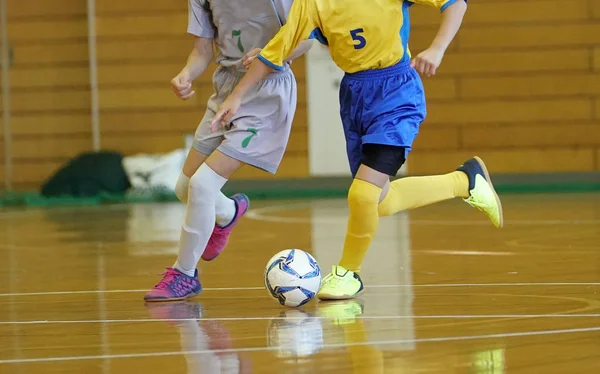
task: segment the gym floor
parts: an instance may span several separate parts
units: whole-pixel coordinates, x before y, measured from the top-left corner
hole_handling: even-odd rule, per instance
[[[263,288],[263,269],[270,257],[284,248],[299,248],[314,254],[325,275],[340,256],[347,219],[345,200],[254,201],[250,211],[237,227],[227,250],[213,262],[199,264],[204,292],[194,299],[177,303],[145,304],[142,297],[160,278],[159,274],[174,263],[185,206],[176,203],[0,210],[0,373],[285,373],[513,373],[600,373],[600,194],[503,196],[506,228],[495,230],[482,214],[457,200],[383,219],[362,271],[367,290],[358,300],[331,303],[312,301],[301,309],[282,308]]]

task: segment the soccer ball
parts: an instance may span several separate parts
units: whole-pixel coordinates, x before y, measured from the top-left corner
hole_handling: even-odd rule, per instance
[[[266,267],[264,275],[265,284],[267,289],[271,295],[278,300],[281,305],[292,307],[297,307],[305,304],[313,298],[320,288],[321,276],[321,270],[315,259],[309,254],[299,249],[288,249],[278,253],[269,260]]]

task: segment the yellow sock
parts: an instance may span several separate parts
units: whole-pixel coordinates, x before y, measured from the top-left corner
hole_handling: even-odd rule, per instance
[[[350,212],[346,237],[342,256],[339,265],[349,270],[356,272],[360,272],[360,266],[375,234],[377,230],[379,221],[378,208],[379,199],[382,189],[368,182],[356,179],[355,178],[348,192],[348,200]]]
[[[459,170],[445,175],[401,178],[390,183],[390,187],[388,193],[380,204],[378,210],[379,216],[389,216],[404,210],[413,209],[457,197],[467,198],[470,195],[468,189],[469,183],[467,175]]]
[[[349,345],[348,349],[353,368],[353,373],[370,374],[383,374],[383,356],[382,352],[373,346],[366,344],[368,341],[366,330],[363,321],[359,320],[356,323],[343,326],[344,331],[345,341]],[[366,343],[363,345],[352,345],[357,343]]]

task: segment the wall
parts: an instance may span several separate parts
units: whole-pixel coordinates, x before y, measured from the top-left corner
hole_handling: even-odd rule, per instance
[[[172,93],[169,82],[180,70],[193,46],[193,38],[186,34],[187,20],[187,2],[164,0],[119,2],[106,0],[97,0],[97,48],[101,138],[102,149],[121,151],[126,154],[166,152],[184,146],[184,135],[193,133],[204,112],[207,99],[212,92],[211,76],[216,66],[212,65],[196,84],[197,97],[187,102],[179,101]],[[14,64],[11,70],[11,104],[13,143],[13,180],[15,189],[35,188],[69,158],[92,148],[86,1],[64,0],[56,2],[41,0],[18,1],[8,0],[9,39],[14,50]],[[306,101],[304,82],[305,64],[302,58],[292,65],[299,85],[298,108],[288,150],[277,177],[304,177],[308,175]],[[235,178],[274,178],[266,173],[246,166]],[[2,151],[0,171],[0,183],[4,178],[4,156]]]
[[[592,171],[600,167],[600,3],[596,0],[570,0],[567,6],[560,0],[471,0],[465,24],[449,51],[437,76],[425,80],[429,104],[429,116],[418,138],[409,162],[410,173],[437,173],[451,169],[474,153],[486,158],[494,172]],[[185,2],[132,0],[125,2],[97,0],[98,53],[102,140],[103,148],[120,150],[127,154],[168,151],[182,145],[184,134],[194,132],[210,92],[210,71],[197,82],[197,98],[187,103],[180,102],[170,93],[169,80],[180,70],[193,40],[185,33],[187,11]],[[10,72],[14,170],[13,179],[17,189],[36,187],[58,167],[77,153],[91,149],[90,101],[86,9],[85,2],[78,0],[47,1],[43,0],[8,0],[9,37],[14,53],[14,64]],[[305,74],[304,60],[293,64],[299,83],[299,105],[289,148],[278,178],[305,177],[309,172]],[[422,6],[413,6],[411,48],[416,54],[427,46],[435,34],[439,20],[438,12]],[[237,178],[271,178],[268,174],[248,168],[238,174]],[[317,124],[326,139],[328,124]],[[3,159],[0,177],[4,177]]]
[[[525,1],[471,0],[464,26],[444,61],[437,77],[426,80],[429,116],[415,145],[416,150],[410,160],[409,170],[414,173],[432,173],[450,170],[475,153],[484,157],[495,173],[514,172],[590,171],[599,170],[600,124],[600,0],[529,0]],[[412,45],[414,51],[420,51],[433,36],[440,16],[424,7],[413,6],[412,11],[413,20]]]
[[[8,35],[14,58],[13,65],[10,71],[11,94],[13,179],[15,188],[26,188],[37,185],[52,171],[71,156],[92,147],[89,113],[90,101],[88,59],[86,2],[79,0],[65,0],[54,2],[43,0],[30,0],[26,2],[15,0],[7,0],[8,16]],[[2,141],[0,179],[4,180],[4,144]]]

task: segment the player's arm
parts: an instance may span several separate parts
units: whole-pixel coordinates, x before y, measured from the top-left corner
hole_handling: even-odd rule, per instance
[[[313,0],[298,0],[293,3],[286,23],[265,47],[251,64],[249,69],[230,95],[220,106],[211,124],[213,131],[220,125],[224,126],[230,123],[241,104],[242,99],[249,89],[265,78],[274,70],[283,70],[285,61],[300,45],[302,41],[311,39],[319,28],[316,20]]]
[[[467,9],[467,0],[413,0],[414,2],[432,5],[440,9],[442,13],[442,20],[437,34],[429,48],[418,55],[412,62],[412,66],[420,73],[429,76],[434,75],[442,60],[446,50],[456,35],[461,26],[464,15]]]
[[[285,59],[285,62],[291,62],[296,59],[307,53],[311,49],[313,45],[314,40],[304,40],[299,43],[297,48]],[[242,61],[245,68],[248,69],[253,61],[257,58],[262,49],[260,48],[255,48],[249,52],[244,56]]]
[[[185,101],[196,93],[192,90],[192,81],[198,78],[206,69],[214,57],[213,50],[214,25],[212,23],[212,15],[208,6],[208,2],[203,3],[199,3],[200,0],[189,0],[188,5],[189,22],[188,23],[188,33],[194,36],[194,47],[188,58],[184,67],[177,76],[173,78],[171,82],[172,88],[176,95]]]
[[[192,81],[196,79],[205,71],[209,64],[213,59],[214,55],[213,50],[213,39],[197,37],[194,42],[194,47],[187,60],[186,64],[182,70],[182,73],[186,73]]]
[[[303,40],[299,43],[297,48],[289,55],[288,56],[284,61],[286,62],[290,62],[300,57],[308,52],[312,47],[314,43],[314,40],[310,39],[308,40]]]

